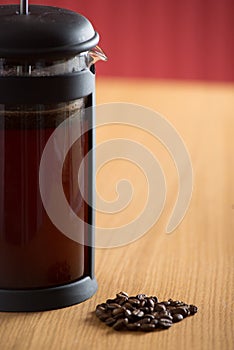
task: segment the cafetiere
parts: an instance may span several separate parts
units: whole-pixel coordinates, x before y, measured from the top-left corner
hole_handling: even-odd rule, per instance
[[[27,1],[21,0],[20,5],[0,5],[0,12],[0,311],[31,311],[55,309],[75,304],[84,301],[93,295],[97,288],[94,270],[94,157],[91,151],[94,147],[95,64],[99,59],[106,60],[105,55],[98,46],[99,36],[89,21],[80,14],[61,8],[37,5],[28,5]],[[73,218],[80,218],[76,233],[71,237],[60,224]],[[62,195],[69,208],[68,212],[63,212],[60,199]],[[47,159],[46,167],[42,169],[43,161]],[[57,218],[51,214],[54,210],[58,213]],[[61,137],[56,139],[55,134]]]

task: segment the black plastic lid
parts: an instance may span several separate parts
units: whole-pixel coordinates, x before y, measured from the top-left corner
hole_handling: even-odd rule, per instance
[[[53,57],[61,57],[73,55],[86,51],[96,46],[99,40],[99,35],[94,30],[90,22],[82,15],[66,9],[54,7],[37,5],[30,5],[28,15],[19,15],[19,5],[0,5],[0,58],[27,58],[31,57],[35,58],[52,56]]]

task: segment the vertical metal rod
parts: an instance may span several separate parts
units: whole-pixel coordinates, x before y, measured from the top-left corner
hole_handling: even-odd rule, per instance
[[[28,13],[28,0],[20,0],[20,14],[23,15],[27,15]]]
[[[30,74],[31,70],[31,66],[29,66],[27,64],[23,65],[17,66],[17,75],[22,76],[20,75],[25,75]],[[20,0],[20,15],[28,15],[28,0]]]

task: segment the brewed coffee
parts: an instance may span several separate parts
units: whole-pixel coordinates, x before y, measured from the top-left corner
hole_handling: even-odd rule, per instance
[[[0,282],[1,288],[12,289],[38,288],[66,284],[85,276],[87,272],[87,247],[70,239],[60,232],[51,221],[44,209],[40,194],[39,183],[39,167],[42,153],[50,136],[57,126],[67,118],[79,118],[81,127],[84,122],[82,112],[86,106],[88,98],[82,98],[72,102],[49,105],[31,105],[17,106],[1,105],[0,116]],[[88,222],[88,205],[83,198],[78,183],[77,173],[82,160],[87,153],[90,144],[88,131],[76,141],[67,154],[63,167],[62,183],[65,195],[72,209],[84,222]],[[86,174],[82,174],[83,191],[88,191],[88,168]],[[59,157],[58,151],[55,144],[54,156]],[[87,234],[84,223],[82,235]],[[69,127],[64,132],[69,133]]]

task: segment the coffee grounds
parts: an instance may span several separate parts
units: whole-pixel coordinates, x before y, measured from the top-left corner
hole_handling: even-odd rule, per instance
[[[197,313],[198,309],[195,305],[187,304],[182,301],[170,299],[166,301],[159,302],[157,296],[148,296],[144,294],[138,294],[135,296],[130,296],[125,292],[121,292],[117,294],[115,299],[107,299],[105,303],[99,304],[96,308],[96,316],[108,326],[117,331],[125,330],[134,331],[140,331],[149,332],[161,329],[169,329],[173,324],[181,321],[185,318],[194,314]]]

